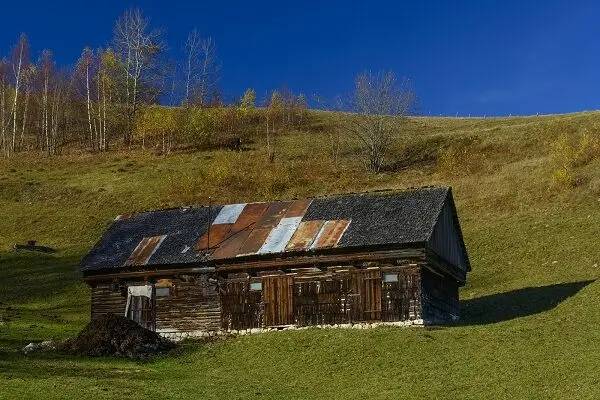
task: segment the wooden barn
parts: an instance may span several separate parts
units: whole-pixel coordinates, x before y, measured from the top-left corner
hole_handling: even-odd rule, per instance
[[[118,216],[81,263],[80,269],[92,292],[91,317],[109,313],[122,314],[148,328],[169,336],[206,334],[227,331],[239,331],[319,325],[343,325],[363,323],[436,324],[457,320],[459,316],[458,288],[465,284],[470,265],[450,188],[422,188],[399,191],[385,191],[298,200],[170,209]]]

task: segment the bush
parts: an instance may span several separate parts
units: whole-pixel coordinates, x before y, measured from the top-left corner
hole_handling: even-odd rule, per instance
[[[575,179],[567,167],[562,167],[555,170],[552,176],[552,181],[554,186],[573,187],[575,186]]]
[[[572,134],[570,135],[564,132],[560,134],[556,141],[553,142],[550,147],[550,157],[557,166],[552,175],[552,184],[556,186],[575,187],[582,179],[575,176],[574,168],[585,166],[600,155],[600,139],[586,131],[577,138]]]

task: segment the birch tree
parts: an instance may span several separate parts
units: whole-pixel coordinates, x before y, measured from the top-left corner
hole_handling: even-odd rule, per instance
[[[218,92],[217,85],[219,79],[220,69],[220,65],[217,58],[217,50],[215,41],[210,37],[200,40],[200,53],[201,63],[200,74],[196,96],[196,101],[200,107],[207,107],[211,102],[211,97],[217,97],[214,95]]]
[[[24,145],[26,128],[27,127],[30,98],[34,83],[36,72],[36,68],[34,64],[29,64],[27,68],[23,71],[22,78],[22,83],[24,91],[23,107],[23,111],[21,121],[21,131],[18,149],[22,150]]]
[[[50,121],[49,117],[50,113],[50,108],[49,97],[51,80],[54,69],[53,57],[52,52],[48,50],[43,50],[38,63],[39,66],[38,71],[40,83],[41,96],[40,107],[40,142],[44,143],[41,147],[50,154]]]
[[[10,146],[11,152],[15,152],[16,148],[17,126],[18,122],[17,118],[18,110],[18,104],[19,96],[22,85],[23,75],[29,66],[29,57],[30,47],[26,34],[21,34],[18,42],[13,49],[12,58],[12,68],[14,83],[14,90],[12,110],[12,140]]]
[[[159,30],[150,30],[150,19],[144,15],[139,8],[127,10],[117,21],[115,25],[113,38],[114,48],[120,62],[123,76],[122,86],[120,90],[120,104],[124,112],[124,142],[128,147],[131,143],[135,120],[142,102],[151,102],[156,101],[161,92],[156,89],[156,79],[160,72],[159,58],[166,47],[163,41],[163,33]]]
[[[10,67],[8,60],[2,59],[0,62],[0,147],[6,156],[10,155],[7,133],[9,127],[10,119],[8,115],[8,97],[9,93],[8,82],[8,78]]]
[[[202,69],[201,58],[201,45],[202,39],[197,29],[193,29],[189,34],[184,45],[185,59],[183,66],[183,70],[185,82],[183,105],[185,106],[189,106],[192,98],[196,97],[194,92],[197,88]]]
[[[92,92],[94,85],[93,80],[95,76],[94,69],[95,59],[93,51],[88,46],[83,50],[82,54],[77,63],[74,76],[75,85],[78,90],[80,95],[85,99],[86,111],[87,111],[88,145],[92,150],[96,149],[97,128],[94,110],[94,106],[92,102],[94,95]]]
[[[116,56],[113,50],[109,48],[107,49],[98,51],[99,65],[97,79],[97,88],[98,104],[97,108],[98,114],[99,136],[99,151],[107,151],[108,145],[107,137],[108,131],[107,127],[112,109],[113,99],[115,88],[115,79],[117,71],[117,61]]]

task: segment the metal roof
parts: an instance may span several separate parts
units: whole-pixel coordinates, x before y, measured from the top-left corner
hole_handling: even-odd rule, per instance
[[[199,263],[209,261],[227,262],[241,257],[274,254],[284,255],[301,252],[325,252],[333,248],[348,249],[359,247],[408,245],[428,242],[444,205],[448,202],[457,222],[450,188],[422,188],[409,190],[377,192],[341,195],[301,200],[236,204],[208,207],[191,207],[147,212],[117,217],[102,237],[80,264],[80,271],[88,271],[137,266]],[[459,236],[460,246],[465,247]]]

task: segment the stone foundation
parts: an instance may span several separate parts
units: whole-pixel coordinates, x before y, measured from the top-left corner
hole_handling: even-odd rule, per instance
[[[425,322],[421,319],[415,320],[389,322],[355,323],[328,325],[319,325],[300,327],[293,325],[280,327],[264,328],[255,328],[243,330],[232,330],[228,331],[224,330],[214,331],[190,331],[186,332],[173,330],[157,330],[157,333],[166,338],[175,341],[180,341],[186,339],[195,339],[219,336],[241,336],[269,332],[314,329],[369,329],[384,326],[394,327],[423,326],[431,323]]]

